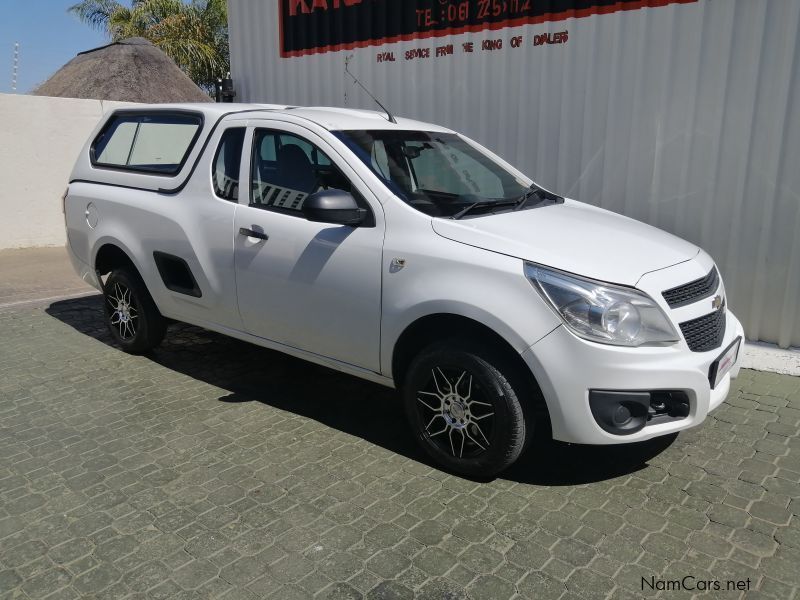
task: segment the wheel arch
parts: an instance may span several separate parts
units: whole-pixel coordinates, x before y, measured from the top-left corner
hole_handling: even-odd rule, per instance
[[[519,353],[514,349],[513,345],[491,327],[469,317],[452,313],[436,313],[420,317],[407,326],[397,339],[393,349],[391,362],[392,376],[396,387],[400,387],[410,364],[415,356],[426,347],[438,340],[457,338],[465,338],[482,343],[500,353],[538,388],[538,384]]]
[[[525,399],[522,403],[523,411],[533,417],[546,438],[550,436],[550,426],[549,407],[537,380],[520,354],[509,341],[489,326],[468,317],[451,313],[434,313],[419,318],[406,327],[395,344],[391,362],[393,379],[396,389],[401,390],[406,373],[415,356],[426,347],[438,340],[458,338],[474,341],[500,354],[502,358],[513,370],[520,384],[524,386],[523,393]]]
[[[121,267],[131,267],[140,275],[140,271],[131,257],[130,253],[123,249],[120,244],[111,241],[107,241],[99,245],[94,257],[93,266],[98,276],[105,275],[111,272],[113,269]]]

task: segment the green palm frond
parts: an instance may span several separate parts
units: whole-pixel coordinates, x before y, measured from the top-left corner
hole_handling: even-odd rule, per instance
[[[133,17],[132,11],[129,7],[120,6],[109,18],[107,29],[112,40],[117,41],[132,37],[145,37],[146,29],[143,24],[136,21]]]
[[[117,10],[122,7],[116,0],[83,0],[69,7],[68,12],[74,14],[83,22],[96,29],[106,29],[112,14]]]
[[[114,41],[132,37],[144,37],[161,49],[200,86],[210,90],[218,77],[222,77],[230,69],[229,60],[227,13],[226,0],[131,0],[129,7],[114,0],[84,0],[68,9],[92,27],[104,29]]]

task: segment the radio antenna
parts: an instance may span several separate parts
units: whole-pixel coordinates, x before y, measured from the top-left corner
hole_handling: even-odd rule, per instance
[[[345,57],[345,71],[362,90],[367,93],[372,100],[385,111],[389,122],[396,124],[398,123],[390,111],[360,82],[354,74],[349,71],[349,63],[352,55]]]
[[[17,87],[18,72],[19,60],[19,42],[16,42],[14,46],[13,58],[12,81],[11,89],[12,93],[16,93]]]

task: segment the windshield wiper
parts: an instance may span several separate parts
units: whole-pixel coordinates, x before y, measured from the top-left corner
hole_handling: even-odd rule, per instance
[[[531,196],[542,194],[544,190],[533,183],[528,190],[520,198],[512,200],[484,200],[473,202],[458,212],[451,216],[452,219],[457,220],[476,208],[480,208],[500,206],[513,206],[513,211],[523,208]],[[542,196],[542,201],[547,200],[546,196]]]
[[[542,192],[543,190],[534,184],[532,184],[530,189],[525,192],[523,196],[516,201],[516,205],[512,211],[516,211],[522,209],[527,202],[529,198]]]
[[[482,201],[477,201],[468,205],[458,212],[451,216],[452,219],[457,220],[461,218],[471,211],[476,208],[503,206],[515,206],[520,201],[516,200],[506,201],[500,200],[498,201],[484,200]]]

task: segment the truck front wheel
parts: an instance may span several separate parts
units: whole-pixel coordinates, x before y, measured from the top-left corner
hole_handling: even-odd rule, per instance
[[[450,470],[469,476],[480,478],[493,476],[510,466],[520,455],[526,444],[526,432],[532,428],[532,423],[526,423],[519,396],[522,391],[518,376],[511,365],[505,363],[501,354],[465,340],[436,343],[421,352],[412,362],[408,370],[402,392],[407,415],[418,442],[432,458]]]

